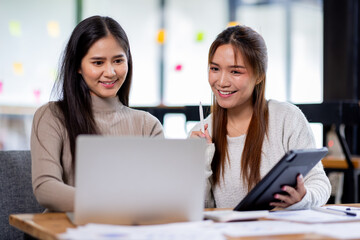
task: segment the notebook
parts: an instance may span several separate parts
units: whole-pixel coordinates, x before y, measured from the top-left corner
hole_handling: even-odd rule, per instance
[[[74,224],[99,223],[132,225],[155,224],[186,221],[198,221],[203,219],[205,181],[204,176],[204,168],[206,143],[201,139],[170,139],[108,136],[82,135],[77,138],[76,151],[76,166],[74,220]]]

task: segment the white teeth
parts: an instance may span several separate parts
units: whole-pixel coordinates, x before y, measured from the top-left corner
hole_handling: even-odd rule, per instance
[[[116,80],[112,82],[100,82],[106,85],[110,85],[115,83],[116,81]]]
[[[220,93],[224,95],[228,95],[234,93],[232,92],[226,92],[228,91],[224,92],[226,91],[221,91],[219,90]]]

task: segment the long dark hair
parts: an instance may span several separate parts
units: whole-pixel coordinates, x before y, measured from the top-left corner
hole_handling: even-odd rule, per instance
[[[83,78],[78,72],[81,66],[81,62],[83,58],[87,53],[90,47],[98,40],[111,34],[118,42],[126,54],[128,64],[128,70],[126,78],[117,95],[119,99],[124,105],[128,106],[129,100],[129,95],[132,77],[132,60],[129,42],[126,34],[122,27],[113,19],[109,17],[93,16],[82,21],[76,26],[71,35],[63,54],[58,80],[55,84],[54,89],[61,96],[57,103],[60,113],[57,109],[53,109],[54,114],[62,121],[66,129],[70,143],[70,149],[74,165],[75,159],[75,145],[76,137],[80,134],[98,134],[98,129],[93,115],[91,98],[89,89]]]
[[[261,179],[260,173],[261,155],[262,146],[264,138],[267,132],[268,120],[268,111],[265,96],[265,85],[267,65],[267,49],[264,40],[257,32],[250,28],[245,26],[234,26],[226,29],[220,33],[212,44],[209,50],[208,63],[210,64],[218,47],[225,44],[231,44],[234,50],[235,56],[239,50],[244,58],[246,65],[252,69],[256,79],[256,84],[252,96],[252,100],[254,109],[248,129],[244,148],[241,159],[241,174],[243,179],[248,185],[248,191]],[[213,130],[212,131],[212,138],[215,145],[215,152],[212,163],[213,177],[214,184],[218,183],[220,178],[224,173],[225,160],[228,156],[227,131],[227,109],[222,108],[216,101],[215,96],[213,96],[212,113]]]

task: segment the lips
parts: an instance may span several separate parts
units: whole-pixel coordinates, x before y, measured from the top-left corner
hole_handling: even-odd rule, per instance
[[[118,79],[115,80],[110,82],[100,81],[100,84],[106,88],[112,88],[118,80]]]
[[[237,92],[238,91],[224,91],[218,90],[219,95],[220,97],[224,97],[224,98],[232,96],[233,94]]]

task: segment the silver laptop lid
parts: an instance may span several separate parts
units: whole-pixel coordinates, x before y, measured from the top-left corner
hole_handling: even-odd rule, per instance
[[[201,220],[204,206],[204,167],[206,142],[200,139],[170,139],[108,136],[82,135],[78,137],[76,148],[76,173],[75,182],[76,190],[75,199],[74,220],[76,224],[84,224],[90,222],[116,224],[148,224],[183,221],[196,221]]]

